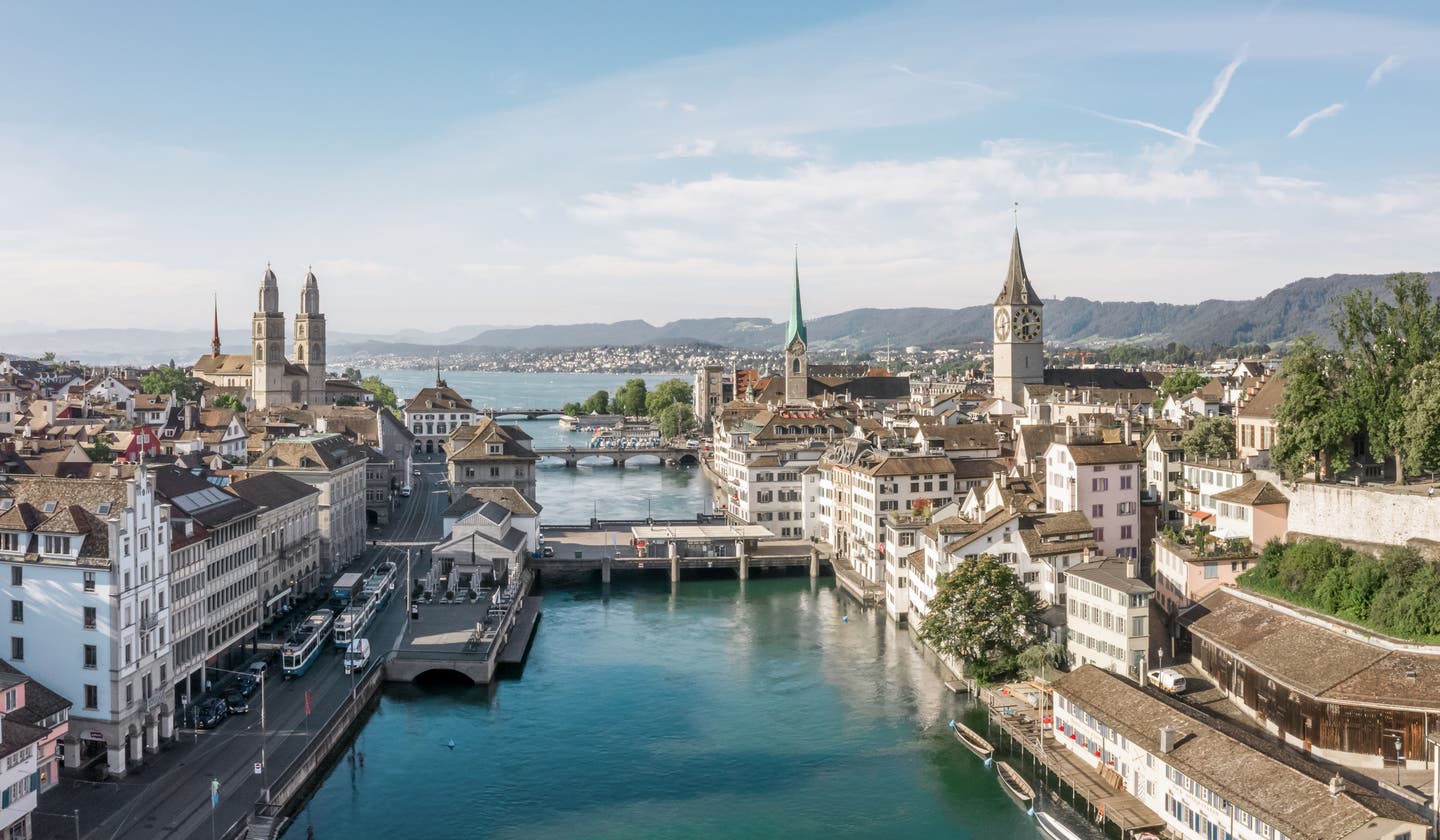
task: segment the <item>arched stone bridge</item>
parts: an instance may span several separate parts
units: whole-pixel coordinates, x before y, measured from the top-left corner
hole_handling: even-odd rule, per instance
[[[534,453],[543,457],[563,460],[567,468],[575,468],[582,459],[594,457],[609,459],[614,466],[624,466],[627,461],[638,456],[653,456],[658,458],[660,463],[668,465],[699,464],[699,454],[697,450],[683,447],[658,446],[629,448],[597,447],[535,448]]]

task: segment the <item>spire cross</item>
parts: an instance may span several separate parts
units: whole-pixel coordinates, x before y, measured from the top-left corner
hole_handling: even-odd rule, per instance
[[[1014,220],[1014,226],[1017,231],[1018,229],[1018,211],[1019,205],[1018,201],[1014,201],[1016,202],[1012,202],[1012,213]]]

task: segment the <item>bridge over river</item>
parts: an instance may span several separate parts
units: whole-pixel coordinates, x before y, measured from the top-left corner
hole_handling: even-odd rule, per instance
[[[538,448],[532,450],[543,458],[555,458],[563,460],[567,468],[574,468],[583,460],[589,458],[597,458],[608,459],[614,466],[624,466],[628,460],[642,456],[656,457],[660,463],[666,465],[695,465],[699,463],[699,454],[697,450],[685,447],[663,446],[610,447],[584,447]]]
[[[493,418],[522,418],[528,420],[535,420],[547,417],[562,417],[567,415],[562,409],[556,408],[480,408],[480,414]]]

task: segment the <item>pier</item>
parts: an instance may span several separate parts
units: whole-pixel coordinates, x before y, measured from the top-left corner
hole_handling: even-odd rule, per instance
[[[607,459],[616,467],[623,467],[628,460],[642,456],[654,456],[663,465],[694,465],[700,462],[698,450],[685,447],[665,446],[654,446],[650,447],[586,447],[534,448],[534,453],[544,458],[551,458],[563,460],[567,468],[576,468],[581,460],[594,457]]]

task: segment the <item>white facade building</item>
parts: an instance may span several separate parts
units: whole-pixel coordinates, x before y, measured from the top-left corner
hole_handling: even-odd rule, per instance
[[[72,768],[103,751],[111,773],[119,776],[172,733],[173,720],[169,686],[170,507],[157,496],[151,471],[137,468],[130,479],[120,478],[118,467],[115,478],[97,479],[12,478],[0,485],[0,564],[8,567],[0,576],[0,600],[6,603],[11,619],[7,659],[73,703],[70,731],[66,739],[66,765]]]
[[[1046,509],[1051,512],[1080,512],[1089,517],[1101,555],[1138,558],[1140,541],[1140,486],[1143,478],[1140,468],[1140,452],[1136,447],[1125,444],[1088,444],[1054,441],[1046,451]]]
[[[1150,604],[1155,590],[1136,577],[1134,559],[1101,558],[1070,567],[1066,576],[1067,650],[1072,667],[1090,664],[1140,681],[1150,648]]]

